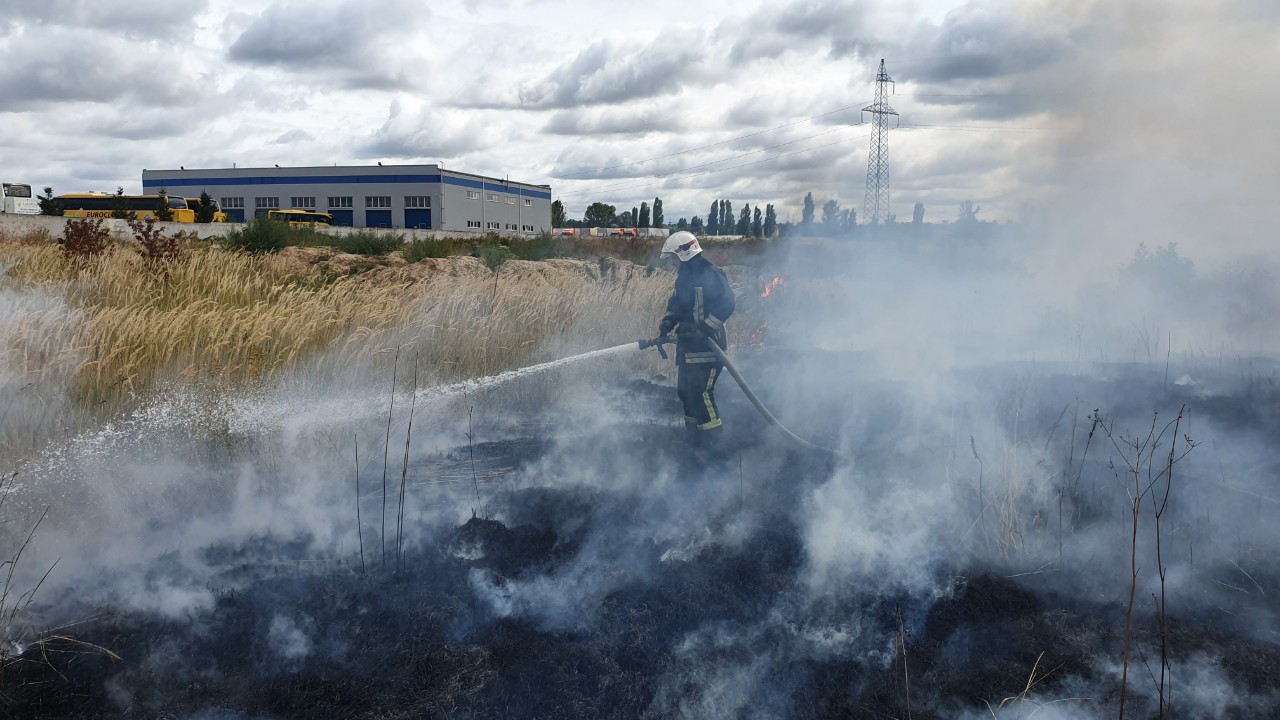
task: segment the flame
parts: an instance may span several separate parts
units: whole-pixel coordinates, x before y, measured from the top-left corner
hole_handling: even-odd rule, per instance
[[[774,289],[785,283],[780,276],[776,276],[768,283],[766,283],[761,297],[766,298],[770,297]]]

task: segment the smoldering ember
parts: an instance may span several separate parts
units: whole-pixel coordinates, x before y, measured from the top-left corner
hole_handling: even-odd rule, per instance
[[[5,339],[5,379],[4,572],[0,707],[12,718],[921,718],[1268,717],[1280,709],[1276,508],[1280,429],[1274,265],[1194,262],[1165,246],[1089,272],[1053,261],[1049,245],[1026,243],[1027,226],[991,226],[976,234],[705,243],[704,254],[726,271],[736,298],[727,356],[754,396],[786,429],[775,427],[728,376],[716,385],[721,444],[696,454],[686,447],[673,363],[634,341],[654,335],[675,277],[668,268],[562,246],[556,260],[507,260],[494,268],[468,253],[407,263],[396,255],[365,260],[311,247],[258,256],[188,244],[158,273],[123,240],[81,265],[37,232],[4,236],[0,323]],[[281,292],[269,315],[230,297],[212,277],[233,277],[242,294]],[[613,246],[654,258],[656,241],[635,237]],[[114,291],[125,274],[152,289]]]

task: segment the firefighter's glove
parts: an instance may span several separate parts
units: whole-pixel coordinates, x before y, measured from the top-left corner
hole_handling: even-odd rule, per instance
[[[675,329],[677,323],[674,317],[667,315],[660,321],[658,336],[661,337],[668,335]]]

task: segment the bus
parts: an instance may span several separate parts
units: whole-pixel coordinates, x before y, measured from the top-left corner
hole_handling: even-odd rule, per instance
[[[66,194],[56,197],[55,201],[59,203],[66,217],[81,218],[110,218],[119,209],[125,210],[138,220],[156,216],[156,211],[161,205],[161,195],[118,195],[98,192]],[[174,222],[187,223],[195,223],[195,211],[189,207],[186,197],[167,196],[167,203]]]
[[[38,199],[33,195],[31,186],[27,184],[13,183],[1,183],[0,188],[0,212],[19,214],[40,214],[40,207]]]
[[[292,226],[328,226],[332,224],[332,214],[298,209],[260,209],[255,212],[255,218],[261,218],[288,223]]]
[[[228,217],[226,213],[222,211],[221,207],[216,199],[210,198],[209,202],[213,205],[214,211],[211,222],[218,223],[223,223],[228,221]],[[195,212],[199,206],[200,198],[185,198],[188,208]]]

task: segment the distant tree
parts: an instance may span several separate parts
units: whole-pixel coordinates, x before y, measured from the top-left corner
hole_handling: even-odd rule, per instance
[[[838,202],[834,199],[830,199],[823,204],[822,209],[822,225],[829,230],[833,230],[838,227],[839,219],[839,209]]]
[[[562,228],[566,226],[567,215],[562,201],[556,199],[551,206],[551,222],[553,227]]]
[[[650,208],[647,202],[642,202],[639,211],[639,222],[638,220],[639,227],[646,228],[650,227]]]
[[[762,224],[762,211],[758,205],[754,208],[753,215],[753,220],[751,234],[754,237],[759,238],[763,236],[762,233],[763,229]]]
[[[172,209],[169,205],[169,201],[167,189],[160,189],[158,193],[158,204],[155,211],[156,220],[169,222],[173,221],[173,214]]]
[[[912,224],[918,226],[923,224],[925,211],[925,206],[921,201],[914,204],[913,213]]]
[[[623,225],[623,227],[638,227],[639,213],[639,208],[633,206],[630,216],[631,221],[629,225]]]
[[[41,215],[54,216],[62,216],[64,212],[60,202],[53,198],[53,187],[47,186],[43,188],[45,194],[38,198]]]
[[[202,191],[195,208],[195,221],[198,223],[212,223],[215,219],[218,209],[217,205],[206,191]]]
[[[633,217],[631,211],[625,211],[617,216],[615,221],[617,227],[626,228],[634,227]]]
[[[706,230],[705,226],[700,216],[694,216],[690,222],[688,230],[696,235],[705,234]]]
[[[685,217],[681,217],[678,221],[676,227],[677,231],[684,231],[689,229],[689,223]]]
[[[736,229],[736,234],[747,237],[750,233],[751,210],[749,204],[744,204],[738,219]]]
[[[720,230],[722,235],[734,234],[735,221],[731,201],[726,199],[722,201],[721,205],[720,226]]]
[[[814,200],[811,191],[805,195],[801,225],[808,226],[812,225],[814,216],[815,206]]]
[[[856,210],[852,208],[847,208],[837,211],[836,228],[842,233],[849,234],[856,228],[857,218]]]
[[[124,196],[124,192],[123,187],[118,186],[117,191],[113,199],[112,204],[111,217],[119,219],[136,219],[136,212],[129,209],[128,202]]]
[[[652,226],[658,228],[665,227],[665,221],[662,202],[660,198],[655,197],[653,204],[652,215]]]
[[[583,220],[586,227],[611,227],[617,220],[616,207],[600,202],[595,202],[588,206],[584,214]]]
[[[960,205],[957,220],[957,224],[973,224],[978,222],[977,215],[980,210],[980,206],[975,206],[971,200],[965,200]]]
[[[714,200],[712,204],[705,226],[707,235],[718,235],[720,220],[721,208],[719,200]]]
[[[775,208],[772,204],[767,203],[762,231],[765,238],[773,237],[777,229],[777,220]]]

